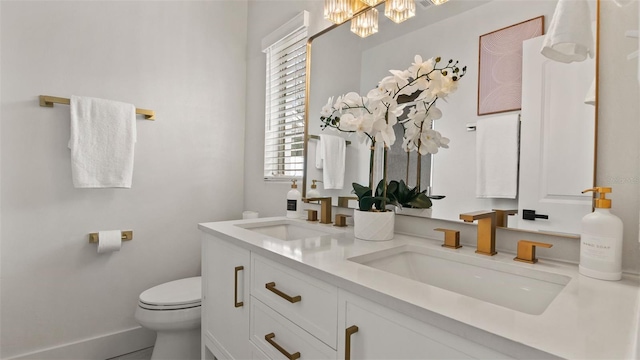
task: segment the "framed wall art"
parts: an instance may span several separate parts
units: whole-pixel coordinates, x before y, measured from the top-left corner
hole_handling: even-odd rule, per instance
[[[544,35],[544,15],[479,36],[478,102],[477,115],[485,115],[517,110],[521,109],[522,73],[522,41]]]

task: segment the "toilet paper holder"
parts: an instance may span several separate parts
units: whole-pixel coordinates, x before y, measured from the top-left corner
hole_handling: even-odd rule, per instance
[[[124,241],[128,241],[133,239],[133,231],[122,231],[122,240]],[[89,236],[89,243],[98,243],[99,239],[99,233],[90,233]]]

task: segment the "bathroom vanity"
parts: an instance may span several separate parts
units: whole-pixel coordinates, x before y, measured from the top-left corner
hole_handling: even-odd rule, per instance
[[[371,242],[354,239],[352,227],[343,228],[283,218],[265,218],[199,224],[203,241],[202,277],[203,281],[203,307],[202,330],[203,358],[232,359],[339,359],[548,358],[635,358],[638,323],[639,290],[637,277],[625,275],[622,281],[612,282],[596,280],[579,275],[576,265],[542,259],[538,264],[527,264],[513,261],[514,254],[500,252],[494,256],[478,255],[472,245],[453,250],[441,247],[442,241],[397,234],[392,241]]]

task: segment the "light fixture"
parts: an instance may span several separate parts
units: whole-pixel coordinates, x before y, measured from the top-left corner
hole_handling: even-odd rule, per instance
[[[414,0],[386,0],[385,5],[385,16],[397,23],[400,23],[414,16],[415,16],[416,5]]]
[[[450,0],[429,0],[435,5],[440,5],[445,3]]]
[[[370,8],[370,9],[358,15],[351,20],[351,31],[359,36],[363,38],[378,32],[378,10],[375,8]]]
[[[340,24],[348,20],[353,17],[354,13],[354,9],[358,0],[325,0],[324,5],[324,18],[336,24]]]
[[[367,5],[372,7],[377,5],[384,1],[385,0],[359,0],[363,3]]]

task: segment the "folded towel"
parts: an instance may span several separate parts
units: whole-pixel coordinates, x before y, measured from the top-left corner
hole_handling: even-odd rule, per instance
[[[518,170],[519,114],[504,115],[484,118],[477,121],[476,150],[476,197],[481,198],[504,198],[515,199],[517,194]]]
[[[323,163],[324,159],[323,154],[324,154],[322,144],[322,140],[321,142],[320,140],[316,142],[316,148],[315,165],[316,169],[323,169]]]
[[[323,163],[323,184],[325,189],[343,189],[344,183],[345,167],[346,143],[345,139],[337,136],[322,134],[324,135],[320,135],[320,145],[322,153]]]
[[[99,188],[114,187],[131,188],[134,157],[134,147],[136,140],[135,107],[131,104],[86,97],[72,96],[70,106],[71,116],[71,134],[68,146],[71,150],[72,175],[74,186],[78,188]]]
[[[559,0],[557,5],[547,34],[543,43],[541,53],[548,58],[559,62],[568,63],[576,61],[583,61],[589,56],[593,59],[594,53],[594,40],[591,25],[591,18],[588,1],[586,0]]]

